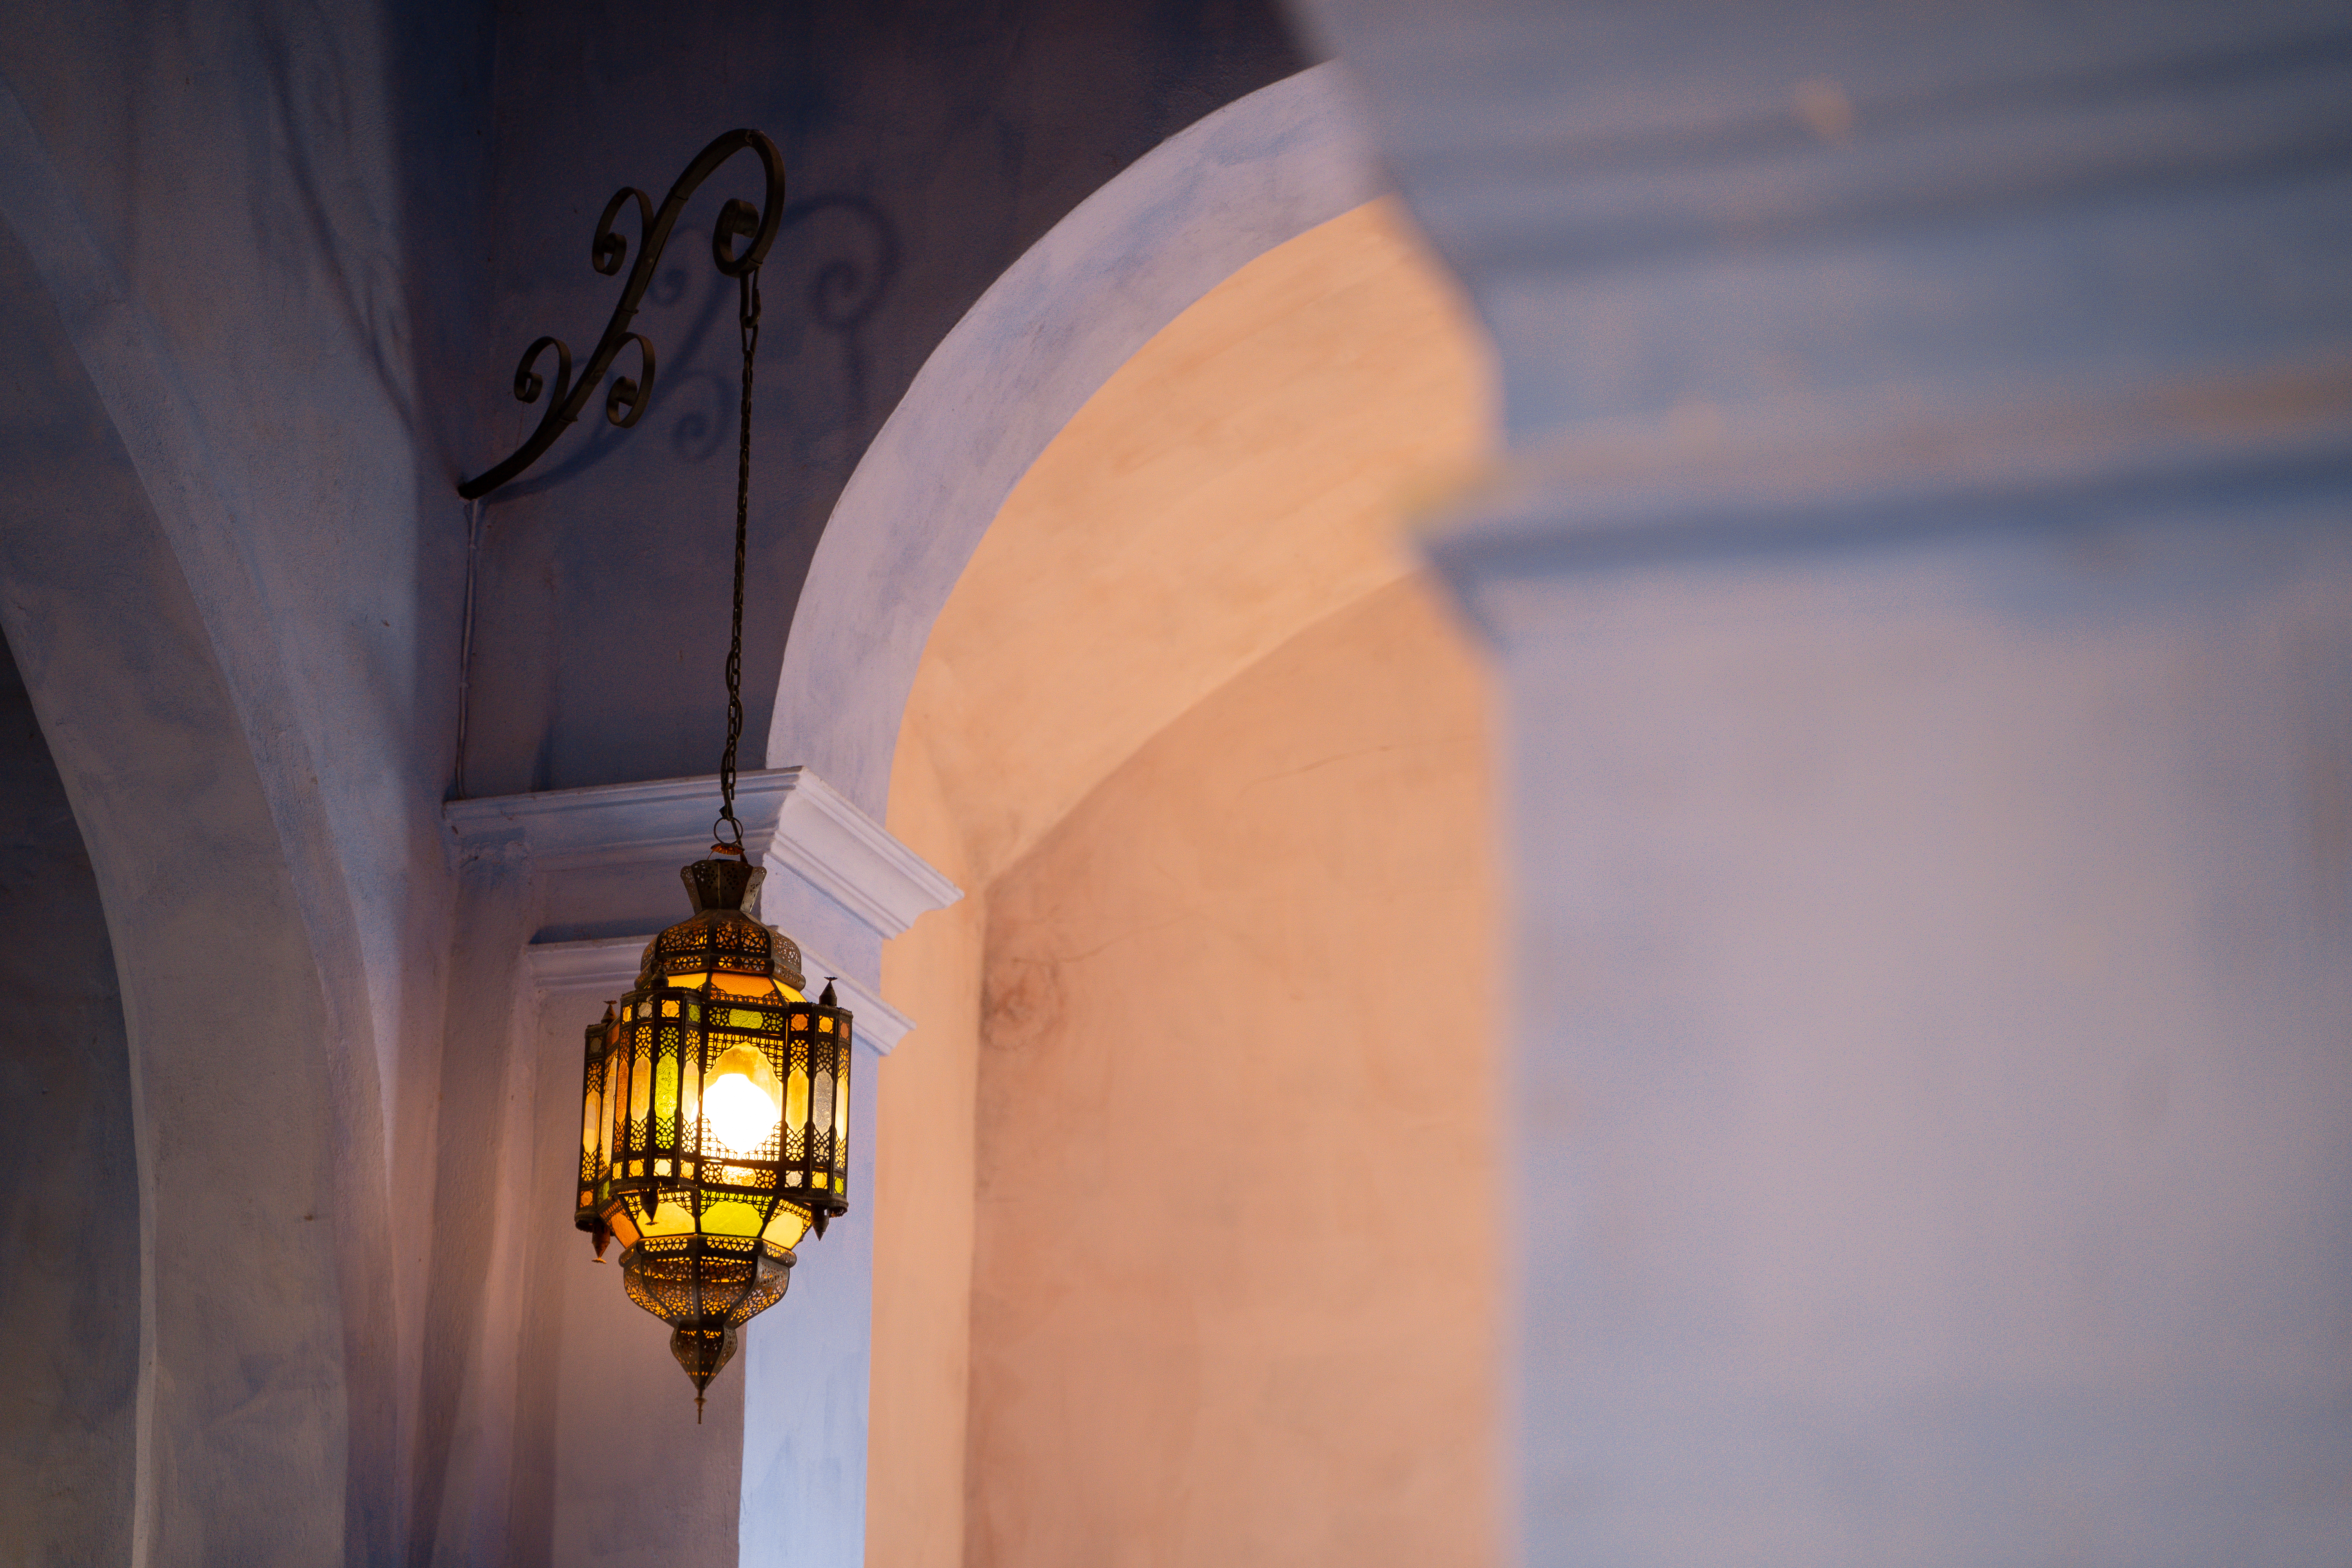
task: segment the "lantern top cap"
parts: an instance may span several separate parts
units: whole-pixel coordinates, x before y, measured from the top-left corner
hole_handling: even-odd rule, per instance
[[[717,973],[771,977],[797,991],[804,984],[800,950],[791,937],[761,922],[744,909],[766,875],[764,870],[740,861],[709,858],[683,867],[680,875],[694,907],[694,913],[660,933],[646,946],[637,988],[667,984],[671,976]]]
[[[713,858],[698,860],[681,868],[680,875],[697,914],[720,910],[740,911],[765,878],[765,870],[740,859]]]

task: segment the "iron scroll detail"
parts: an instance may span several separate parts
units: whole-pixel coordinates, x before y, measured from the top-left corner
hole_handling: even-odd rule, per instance
[[[635,202],[639,229],[636,258],[603,336],[575,381],[569,347],[554,336],[540,336],[525,352],[514,374],[514,395],[525,404],[536,402],[548,386],[538,363],[550,348],[555,352],[554,382],[548,407],[530,437],[504,461],[457,486],[460,496],[469,501],[488,495],[527,470],[580,416],[625,346],[634,341],[640,353],[639,374],[616,377],[606,396],[605,417],[618,428],[637,424],[652,395],[656,359],[651,342],[630,328],[683,207],[708,177],[738,153],[750,149],[760,158],[766,182],[760,206],[734,197],[723,204],[711,237],[713,262],[721,275],[739,279],[759,267],[774,240],[785,205],[785,174],[780,152],[766,134],[738,128],[709,142],[679,176],[657,211],[635,187],[623,187],[606,205],[591,245],[591,264],[600,275],[615,275],[627,257],[629,243],[615,226],[625,206]],[[736,241],[749,241],[739,253]]]

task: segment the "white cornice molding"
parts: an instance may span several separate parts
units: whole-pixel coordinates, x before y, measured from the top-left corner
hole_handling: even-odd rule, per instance
[[[707,853],[720,794],[716,774],[698,777],[605,785],[446,802],[444,819],[461,845],[519,837],[538,867],[551,869],[664,855],[691,859]],[[745,846],[753,856],[764,851],[782,798],[799,786],[803,769],[792,768],[740,773],[737,782],[737,811],[745,827]]]
[[[922,912],[952,903],[962,895],[957,887],[808,769],[796,766],[739,773],[736,800],[747,850],[771,867],[790,869],[831,898],[883,939],[901,934]],[[719,793],[715,775],[457,801],[444,805],[445,819],[462,847],[519,840],[536,865],[551,870],[663,857],[691,860],[708,850]]]
[[[535,985],[548,1001],[566,1002],[617,997],[635,984],[644,950],[655,933],[642,935],[534,943],[525,949],[526,963]],[[832,975],[841,1004],[855,1015],[853,1037],[877,1056],[887,1055],[914,1026],[913,1021],[885,1002],[876,992],[839,971],[838,967],[803,947],[802,967],[810,979]]]
[[[921,914],[960,900],[961,889],[815,774],[798,767],[778,772],[795,775],[795,784],[782,795],[764,858],[769,866],[790,868],[847,909],[884,940],[901,934]]]

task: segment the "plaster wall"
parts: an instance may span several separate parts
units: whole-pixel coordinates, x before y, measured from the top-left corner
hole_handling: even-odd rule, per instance
[[[0,1117],[16,1151],[0,1173],[0,1255],[10,1260],[0,1297],[0,1343],[12,1347],[11,1384],[0,1426],[0,1559],[28,1563],[128,1562],[135,1478],[138,1316],[123,1308],[139,1295],[138,1185],[131,1110],[130,1062],[113,959],[97,884],[68,799],[14,664],[0,644],[0,988],[13,1018],[0,1062]]]
[[[9,375],[25,400],[7,443],[0,613],[89,847],[121,983],[139,1149],[140,1287],[109,1306],[136,1325],[142,1349],[131,1551],[159,1559],[317,1562],[391,1555],[408,1529],[411,1479],[440,1461],[415,1449],[431,1231],[394,1220],[394,1180],[429,1191],[449,886],[433,806],[446,779],[461,530],[454,505],[437,505],[441,405],[418,392],[467,298],[467,277],[425,288],[465,210],[487,42],[463,8],[212,6],[171,14],[104,6],[12,10],[0,28],[0,215],[8,226]],[[420,221],[408,175],[427,162],[444,204]]]
[[[874,1361],[866,1561],[899,1568],[961,1568],[966,1561],[966,1466],[977,1089],[988,892],[973,877],[954,805],[941,786],[919,729],[908,728],[893,764],[892,828],[971,893],[884,946],[880,973],[885,992],[919,1026],[875,1074],[876,1128]]]
[[[1357,76],[1402,191],[1496,335],[1512,457],[1430,548],[1490,640],[1512,695],[1519,1543],[1533,1563],[2315,1563],[2345,1556],[2347,1426],[2341,1108],[2347,1090],[2340,837],[2345,525],[2352,486],[2352,58],[2340,10],[2305,5],[1555,5],[1507,0],[1436,10],[1379,0],[1325,0],[1310,9]]]
[[[906,714],[956,813],[974,882],[982,883],[1012,863],[1150,736],[1298,630],[1412,570],[1396,517],[1413,499],[1459,482],[1484,458],[1493,418],[1486,345],[1395,202],[1381,199],[1328,220],[1244,264],[1160,331],[1090,396],[1011,491],[931,629]]]
[[[974,1393],[971,1268],[985,937],[991,885],[1155,734],[1298,633],[1410,571],[1395,526],[1398,500],[1475,463],[1490,419],[1484,346],[1389,202],[1360,205],[1246,260],[1144,342],[1053,435],[990,522],[924,644],[889,773],[892,828],[975,893],[888,945],[885,984],[919,1027],[881,1069],[876,1233],[877,1287],[868,1560],[894,1563],[961,1563],[973,1546],[967,1407]],[[1318,70],[1255,97],[1161,152],[1105,195],[1140,204],[1161,184],[1174,215],[1216,210],[1196,171],[1230,137],[1255,149],[1269,121],[1295,138],[1301,106],[1329,105],[1329,72]],[[1087,330],[1113,332],[1159,303],[1129,272],[1079,250],[1059,262],[1076,278],[1098,264],[1130,280],[1093,307]],[[1003,446],[984,426],[955,433],[984,457],[959,492],[977,491]],[[992,410],[1013,440],[1043,412],[1026,397]],[[1198,220],[1203,245],[1230,244],[1226,223]],[[872,714],[848,714],[835,739],[871,725]],[[916,399],[908,416],[938,421],[947,411]],[[882,535],[845,542],[888,550]]]
[[[1488,734],[1481,672],[1423,582],[1410,578],[1316,624],[1147,742],[995,886],[990,907],[981,1066],[968,1489],[971,1563],[1488,1562],[1497,1556],[1497,1200]]]
[[[617,1244],[598,1262],[586,1235],[542,1223],[531,1227],[530,1299],[537,1309],[523,1346],[534,1374],[528,1413],[538,1419],[515,1479],[517,1512],[530,1520],[504,1561],[548,1565],[733,1564],[743,1557],[738,1541],[745,1385],[741,1356],[711,1384],[698,1425],[691,1386],[668,1352],[668,1328],[628,1300],[621,1283]],[[567,990],[550,994],[537,1009],[533,1038],[539,1092],[530,1097],[535,1135],[528,1184],[535,1215],[562,1215],[571,1205],[579,1142],[579,1067],[582,1029],[603,1012],[603,994]],[[805,1276],[832,1263],[821,1243],[806,1249],[812,1262],[777,1310],[797,1308]],[[657,1490],[661,1506],[647,1509],[640,1487]]]
[[[1005,0],[973,7],[909,4],[787,8],[740,0],[679,8],[510,0],[499,5],[494,310],[466,384],[486,396],[476,467],[511,447],[539,415],[506,396],[514,355],[544,332],[584,353],[611,311],[616,286],[588,268],[588,244],[605,199],[625,184],[661,190],[709,139],[735,125],[763,129],[779,142],[792,182],[786,221],[763,273],[744,684],[749,733],[768,734],[778,671],[809,562],[845,482],[926,359],[997,278],[1076,205],[1175,132],[1301,64],[1270,0],[1168,5],[1135,0]],[[488,795],[709,773],[725,721],[724,666],[739,359],[735,288],[709,266],[708,226],[725,195],[758,193],[730,171],[689,207],[636,326],[657,344],[656,400],[634,432],[610,431],[593,409],[545,465],[489,504],[473,793]],[[883,796],[788,728],[768,748],[772,766],[809,763],[878,816]]]
[[[2344,822],[2352,560],[2341,497],[2240,510],[2226,530],[2149,510],[2091,528],[1812,558],[1523,580],[1504,619],[1523,844],[1516,1147],[1526,1210],[1528,1525],[1535,1561],[1759,1563],[2320,1563],[2341,1556],[2352,1525],[2337,1476],[2347,1449],[2347,1026],[2352,1016]]]

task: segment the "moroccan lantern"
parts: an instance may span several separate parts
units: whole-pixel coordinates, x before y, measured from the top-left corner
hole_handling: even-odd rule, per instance
[[[734,1355],[741,1325],[782,1298],[803,1235],[845,1213],[851,1020],[829,984],[817,1003],[804,999],[798,946],[744,909],[764,875],[725,845],[681,871],[695,912],[649,942],[635,985],[586,1036],[580,1200],[574,1222],[593,1235],[599,1255],[617,1237],[625,1289],[636,1304],[672,1325],[671,1351],[697,1389],[698,1420],[709,1382]]]
[[[740,153],[754,153],[764,179],[763,201],[726,200],[711,226],[709,247],[719,273],[737,282],[741,356],[730,633],[725,669],[728,713],[711,857],[682,869],[695,912],[650,943],[635,987],[586,1031],[576,1225],[592,1235],[599,1261],[614,1237],[630,1299],[672,1325],[672,1350],[696,1387],[698,1420],[708,1384],[734,1354],[741,1324],[782,1297],[801,1237],[845,1213],[851,1016],[828,987],[816,1004],[804,998],[797,945],[746,910],[765,872],[749,866],[733,803],[743,718],[741,682],[755,356],[762,313],[758,275],[784,216],[785,168],[772,139],[746,128],[713,139],[680,174],[657,211],[644,192],[625,186],[608,202],[590,249],[594,270],[614,277],[629,259],[630,240],[615,225],[633,205],[638,217],[636,256],[604,333],[576,380],[570,348],[552,335],[533,341],[515,371],[515,396],[530,405],[551,388],[541,363],[553,351],[553,387],[534,432],[504,459],[457,486],[462,498],[476,503],[528,470],[582,415],[607,375],[606,420],[622,430],[637,425],[655,391],[655,352],[635,320],[683,210],[707,178]],[[463,795],[480,512],[469,523],[454,793]],[[616,374],[628,345],[638,349],[636,376]]]

